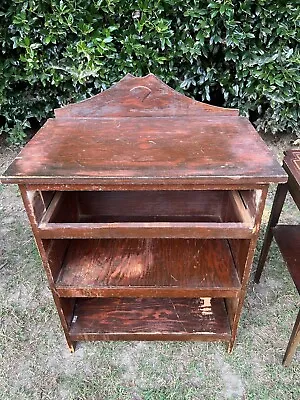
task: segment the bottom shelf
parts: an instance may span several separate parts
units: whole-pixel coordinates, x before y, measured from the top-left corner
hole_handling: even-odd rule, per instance
[[[224,299],[218,298],[182,298],[178,299],[162,298],[82,298],[77,300],[70,329],[70,338],[74,341],[115,340],[189,340],[212,341],[230,341],[231,334]]]

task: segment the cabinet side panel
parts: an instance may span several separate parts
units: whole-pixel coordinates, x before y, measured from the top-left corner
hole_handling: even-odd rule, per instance
[[[71,325],[74,314],[76,299],[77,298],[66,298],[58,297],[55,293],[54,296],[54,300],[56,305],[58,309],[60,308],[62,313],[64,316],[67,326],[67,331],[69,335],[69,329]]]
[[[245,205],[251,214],[251,216],[255,217],[257,213],[258,208],[261,198],[262,194],[262,190],[258,189],[256,190],[243,190],[239,191],[241,197]]]
[[[54,282],[51,269],[49,265],[47,254],[44,247],[42,240],[39,236],[38,231],[38,223],[31,198],[30,197],[31,193],[27,190],[25,185],[19,185],[19,190],[20,190],[23,201],[32,229],[34,236],[43,264],[48,280],[50,288],[52,292],[53,297],[60,319],[61,323],[65,336],[70,351],[74,351],[74,344],[70,338],[69,331],[70,319],[73,312],[74,305],[72,299],[68,300],[65,302],[59,298],[55,291]]]
[[[237,270],[240,281],[242,282],[243,280],[245,269],[246,262],[248,254],[250,244],[251,240],[247,239],[228,239],[228,241],[235,266]]]
[[[233,328],[234,320],[237,310],[237,308],[239,303],[239,299],[235,298],[224,298],[229,321],[231,329]]]
[[[78,201],[78,192],[67,192],[59,193],[58,191],[57,195],[62,195],[60,201],[56,204],[54,209],[53,209],[50,217],[49,222],[56,222],[58,221],[63,223],[66,222],[74,222],[78,221],[79,216]]]
[[[54,195],[53,191],[46,192],[42,192],[38,190],[30,190],[32,191],[27,191],[27,198],[32,208],[33,213],[36,224],[40,222],[48,207]]]
[[[239,269],[241,270],[242,276],[242,286],[239,298],[238,299],[238,304],[235,308],[235,313],[233,317],[232,331],[232,335],[230,343],[228,348],[228,352],[231,352],[236,338],[238,325],[245,297],[254,255],[258,237],[261,220],[262,215],[268,190],[268,186],[266,185],[258,199],[257,206],[257,212],[255,218],[255,224],[252,238],[247,244],[247,241],[243,240],[243,244],[237,245],[236,248],[240,247],[239,251],[235,250],[232,253],[236,252],[240,256],[236,259],[241,261],[245,260],[244,266],[240,265]]]
[[[46,250],[47,260],[51,273],[54,282],[56,282],[57,278],[62,267],[63,261],[69,245],[70,241],[62,239],[54,239],[50,240],[42,240],[43,247]]]

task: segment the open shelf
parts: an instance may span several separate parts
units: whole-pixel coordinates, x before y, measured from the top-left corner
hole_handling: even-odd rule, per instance
[[[209,191],[165,191],[89,192],[85,191],[71,192],[56,192],[50,204],[47,208],[38,226],[39,234],[44,238],[134,238],[141,237],[156,238],[161,237],[176,238],[202,237],[221,238],[250,238],[253,230],[255,213],[247,203],[249,196],[253,191],[207,190]]]
[[[241,286],[227,240],[171,239],[93,239],[91,240],[72,240],[66,255],[55,285],[58,294],[63,297],[155,297],[194,297],[201,296],[224,297],[238,297]]]
[[[70,336],[73,341],[86,340],[200,340],[218,341],[222,340],[226,341],[230,340],[231,333],[225,306],[223,299],[200,298],[186,299],[179,298],[175,299],[162,298],[152,299],[131,298],[131,299],[110,298],[106,299],[78,299],[75,307],[74,314],[70,329]]]

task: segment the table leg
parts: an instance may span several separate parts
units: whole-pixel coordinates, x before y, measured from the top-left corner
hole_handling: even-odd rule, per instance
[[[297,347],[300,342],[300,308],[298,314],[288,345],[283,359],[283,365],[287,367],[290,363],[292,358],[296,351]]]
[[[260,283],[259,282],[261,275],[268,253],[272,241],[273,235],[272,228],[275,227],[278,222],[280,215],[286,196],[288,189],[288,184],[287,183],[283,184],[279,184],[277,188],[272,208],[270,217],[265,236],[263,246],[261,251],[259,260],[258,265],[254,279],[256,283]]]

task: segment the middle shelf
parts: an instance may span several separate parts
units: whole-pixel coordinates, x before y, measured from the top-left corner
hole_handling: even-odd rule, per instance
[[[61,266],[56,273],[55,285],[58,295],[64,297],[185,297],[238,297],[241,286],[237,271],[233,260],[228,241],[224,239],[99,239],[77,239],[70,240],[61,259]],[[48,253],[51,261],[55,256],[52,251]],[[61,243],[59,239],[54,243]]]

